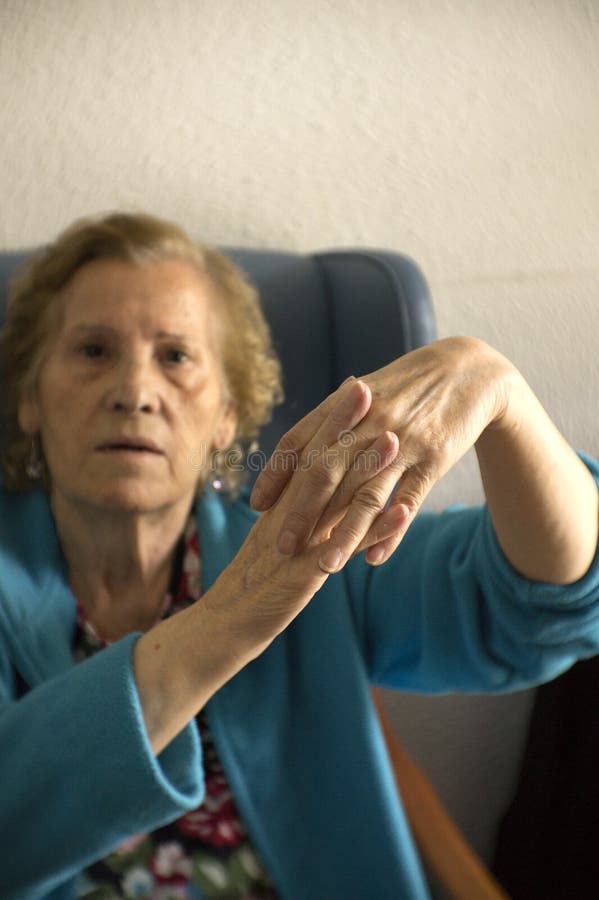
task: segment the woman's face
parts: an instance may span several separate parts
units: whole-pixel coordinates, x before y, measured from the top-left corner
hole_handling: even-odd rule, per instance
[[[220,357],[220,330],[213,292],[209,282],[189,264],[174,259],[138,265],[117,260],[96,260],[79,269],[61,293],[59,319],[39,374],[35,394],[21,401],[19,413],[20,425],[27,434],[39,434],[51,478],[53,499],[124,511],[149,512],[191,502],[198,478],[198,460],[208,461],[211,448],[224,449],[233,441],[236,422],[234,411],[226,400]]]

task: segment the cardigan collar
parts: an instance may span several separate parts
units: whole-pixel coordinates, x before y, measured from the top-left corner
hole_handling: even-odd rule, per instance
[[[26,492],[13,492],[0,489],[0,628],[5,630],[11,656],[28,685],[33,686],[68,669],[72,664],[72,650],[70,640],[76,622],[76,603],[68,582],[67,566],[60,545],[47,493],[41,490]],[[234,503],[238,514],[228,517],[220,497],[209,489],[195,506],[202,550],[202,589],[206,592],[233,557],[255,516]]]

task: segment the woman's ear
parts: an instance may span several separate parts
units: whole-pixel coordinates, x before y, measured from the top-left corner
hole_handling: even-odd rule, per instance
[[[40,417],[37,399],[32,389],[28,389],[23,395],[19,401],[18,408],[18,422],[21,429],[25,434],[33,436],[40,431]]]
[[[213,448],[218,451],[227,450],[232,444],[235,437],[238,421],[237,411],[235,405],[230,401],[222,412],[221,417],[216,427],[213,439]]]

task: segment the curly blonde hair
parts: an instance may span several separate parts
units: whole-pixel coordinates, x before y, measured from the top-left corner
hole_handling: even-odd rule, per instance
[[[33,486],[26,466],[31,450],[31,438],[23,433],[18,422],[19,402],[35,385],[53,331],[60,292],[79,269],[96,259],[117,259],[140,265],[150,262],[174,259],[190,263],[209,279],[215,290],[223,326],[222,362],[227,391],[236,407],[237,425],[233,455],[236,465],[231,465],[231,454],[213,454],[209,468],[212,476],[232,495],[237,491],[243,478],[243,459],[262,425],[269,421],[274,405],[282,400],[281,369],[273,349],[269,330],[261,310],[257,291],[233,262],[217,250],[194,241],[177,225],[147,214],[133,213],[113,213],[105,216],[76,221],[51,244],[32,257],[12,281],[9,291],[6,323],[0,335],[0,360],[4,374],[4,444],[0,460],[6,487],[22,490]],[[198,472],[198,489],[205,483],[208,471]]]

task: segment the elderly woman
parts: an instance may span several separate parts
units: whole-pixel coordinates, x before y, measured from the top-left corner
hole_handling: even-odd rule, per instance
[[[38,256],[14,284],[2,346],[7,398],[4,470],[0,504],[0,780],[2,791],[0,897],[5,898],[130,897],[277,897],[301,900],[425,898],[426,887],[392,780],[370,699],[370,682],[419,691],[506,691],[548,679],[599,648],[598,466],[568,448],[522,378],[505,358],[480,341],[453,338],[417,351],[360,380],[350,379],[286,435],[255,487],[251,509],[211,488],[210,479],[232,480],[225,452],[235,443],[248,446],[279,395],[278,369],[254,292],[233,265],[214,250],[197,246],[176,226],[145,216],[115,215],[74,225]],[[472,445],[476,447],[487,500],[486,508],[415,514],[430,487]]]

